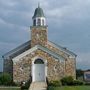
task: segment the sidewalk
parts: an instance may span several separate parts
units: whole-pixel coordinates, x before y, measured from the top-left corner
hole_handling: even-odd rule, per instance
[[[45,82],[33,82],[30,86],[29,90],[47,90],[47,83]]]

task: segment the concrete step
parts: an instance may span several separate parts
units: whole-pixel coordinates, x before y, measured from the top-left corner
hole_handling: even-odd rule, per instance
[[[35,82],[31,83],[29,90],[47,90],[47,83],[45,82]]]

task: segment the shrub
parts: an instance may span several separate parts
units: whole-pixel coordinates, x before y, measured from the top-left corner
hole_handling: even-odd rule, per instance
[[[1,79],[0,81],[0,85],[2,85]]]
[[[83,81],[79,80],[73,80],[73,79],[70,75],[69,77],[65,77],[61,79],[62,86],[63,85],[83,85],[85,83]]]
[[[21,89],[28,89],[31,83],[31,80],[29,80],[26,82],[25,82],[24,86],[22,81]]]
[[[63,85],[73,85],[73,78],[70,76],[66,77],[65,77],[61,79],[62,86]]]
[[[83,84],[87,85],[90,85],[90,82],[86,82]]]
[[[61,82],[59,81],[52,81],[47,84],[50,86],[55,86],[53,87],[61,86]]]
[[[78,80],[74,80],[73,83],[73,85],[83,85],[85,83],[82,81]]]
[[[76,76],[77,80],[78,78],[83,76],[83,70],[79,69],[77,69],[76,72]]]
[[[0,85],[2,85],[3,81],[2,83],[3,79],[3,75],[1,74],[0,74]]]
[[[14,82],[13,82],[9,85],[14,86],[20,86],[20,85]]]
[[[0,76],[0,81],[1,85],[10,85],[12,82],[12,78],[11,78],[10,74],[6,73],[2,73]]]

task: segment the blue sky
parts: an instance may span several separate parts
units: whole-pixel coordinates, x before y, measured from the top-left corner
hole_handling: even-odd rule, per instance
[[[37,6],[37,5],[39,1],[41,5],[40,5],[43,9],[47,20],[48,30],[48,39],[62,46],[66,47],[70,50],[77,54],[77,68],[86,69],[90,69],[90,0],[51,0],[0,0],[0,72],[2,69],[2,61],[1,57],[2,55],[18,46],[27,41],[30,40],[30,30],[29,28],[32,24],[32,18],[34,11]]]

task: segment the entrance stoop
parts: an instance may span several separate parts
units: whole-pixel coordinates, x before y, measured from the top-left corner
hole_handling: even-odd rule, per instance
[[[29,90],[47,90],[47,83],[45,82],[32,82],[29,88]]]

